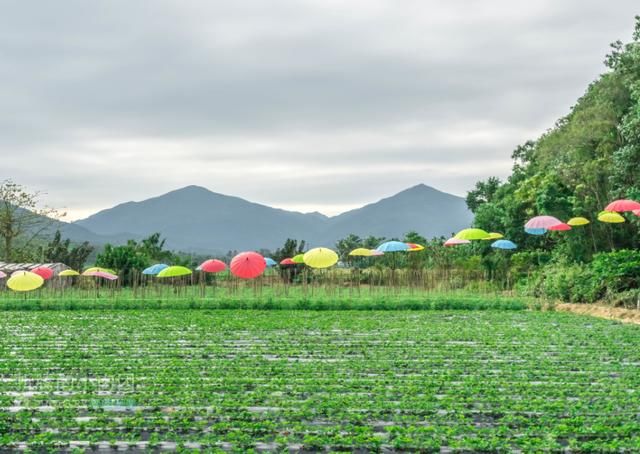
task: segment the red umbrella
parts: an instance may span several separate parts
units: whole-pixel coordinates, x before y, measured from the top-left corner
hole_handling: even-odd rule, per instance
[[[216,273],[220,272],[225,271],[227,267],[225,263],[219,260],[215,259],[207,260],[200,265],[200,270],[209,273]]]
[[[629,211],[640,210],[640,203],[633,200],[621,199],[622,200],[617,200],[610,203],[605,209],[605,211],[609,211],[622,212]]]
[[[567,231],[572,229],[573,228],[569,225],[565,223],[561,223],[550,227],[548,227],[548,230],[553,231]]]
[[[54,271],[50,268],[44,266],[40,266],[31,270],[31,272],[38,275],[44,279],[45,280],[49,280],[54,275]]]
[[[230,264],[231,273],[238,277],[245,279],[251,279],[260,276],[264,271],[266,267],[266,262],[263,256],[255,252],[243,252],[233,258]]]
[[[279,263],[282,265],[296,265],[296,263],[291,259],[293,258],[286,258]]]

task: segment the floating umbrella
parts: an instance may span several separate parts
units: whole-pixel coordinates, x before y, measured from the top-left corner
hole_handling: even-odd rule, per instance
[[[183,266],[169,266],[158,273],[157,276],[158,278],[177,277],[191,275],[192,271],[190,269]]]
[[[304,253],[302,253],[295,255],[292,259],[292,261],[296,264],[304,264]]]
[[[59,276],[64,277],[80,276],[80,273],[76,271],[71,269],[66,269],[68,270],[64,270],[59,273]]]
[[[385,253],[389,252],[393,252],[408,251],[410,247],[406,243],[398,241],[389,241],[384,243],[383,243],[376,248],[376,250]]]
[[[34,290],[40,288],[44,283],[44,278],[39,275],[38,274],[26,271],[20,271],[18,274],[12,275],[6,283],[7,287],[14,291],[22,292],[26,292]]]
[[[549,231],[568,231],[572,229],[571,226],[565,223],[561,223],[556,225],[548,228]]]
[[[147,275],[157,275],[162,271],[167,268],[169,268],[169,265],[161,263],[157,264],[155,264],[147,268],[142,271],[142,274]]]
[[[604,211],[613,212],[624,212],[629,211],[640,210],[640,203],[636,201],[627,199],[616,200],[616,201],[612,202],[605,207]]]
[[[527,233],[533,235],[542,235],[546,233],[547,231],[547,229],[543,228],[526,228],[525,226],[525,233]]]
[[[583,226],[589,224],[590,222],[589,220],[583,217],[574,217],[567,221],[567,224],[573,227],[579,226]]]
[[[40,276],[45,280],[48,280],[52,278],[54,274],[54,272],[52,269],[45,266],[40,266],[31,270],[31,272]]]
[[[490,234],[484,230],[475,228],[467,228],[469,229],[464,229],[457,233],[453,238],[464,240],[481,240],[487,238]]]
[[[98,277],[103,278],[109,280],[113,280],[111,281],[118,279],[118,276],[114,274],[103,271],[94,271],[86,272],[86,271],[82,274],[83,276]]]
[[[508,250],[510,250],[517,249],[517,245],[511,241],[509,240],[500,239],[492,243],[491,246],[493,248]]]
[[[255,252],[244,252],[235,256],[230,263],[230,271],[236,276],[245,279],[251,279],[260,276],[264,271],[266,267],[266,263],[263,256]]]
[[[409,247],[409,252],[416,252],[424,250],[425,248],[424,246],[416,243],[407,243],[407,244]]]
[[[277,265],[277,263],[274,259],[267,257],[266,256],[265,260],[267,267],[272,267]]]
[[[525,224],[524,228],[535,229],[548,229],[563,222],[552,216],[544,215],[540,215],[542,216],[537,216],[532,218]]]
[[[310,250],[304,254],[304,263],[309,266],[313,268],[328,268],[334,265],[338,262],[338,255],[332,250],[327,248],[323,248],[315,248]]]
[[[280,265],[286,265],[284,266],[291,265],[296,265],[296,262],[293,261],[292,258],[284,258],[280,263]]]
[[[465,244],[470,244],[471,240],[460,239],[453,237],[444,242],[444,246],[448,247]]]
[[[3,279],[7,277],[6,273],[5,273],[1,271],[0,272],[0,279]]]
[[[599,213],[597,219],[602,222],[609,223],[624,223],[625,221],[624,217],[619,214],[620,213],[615,212],[607,211],[606,210]]]
[[[227,268],[226,264],[220,260],[216,259],[209,259],[202,263],[198,268],[201,271],[209,273],[216,273],[225,271]]]
[[[504,236],[503,234],[495,232],[490,232],[486,238],[483,238],[483,240],[497,240],[503,238]]]
[[[382,256],[385,254],[383,253],[385,252],[379,251],[376,249],[372,249],[371,252],[371,256],[377,257]]]
[[[353,250],[347,255],[352,256],[359,256],[368,257],[374,255],[372,250],[371,250],[364,248],[357,248]]]

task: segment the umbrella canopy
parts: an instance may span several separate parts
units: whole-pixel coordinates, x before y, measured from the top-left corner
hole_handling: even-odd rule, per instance
[[[280,265],[296,265],[296,262],[293,261],[292,258],[284,258],[280,263]]]
[[[101,271],[92,271],[88,272],[84,271],[83,276],[98,277],[103,278],[109,280],[115,280],[119,277],[118,276],[107,272]]]
[[[63,270],[63,271],[59,273],[59,276],[65,277],[78,276],[80,275],[80,273],[76,271],[71,269],[66,269],[68,270]]]
[[[551,231],[568,231],[572,229],[573,228],[569,225],[565,223],[561,223],[559,224],[551,227],[550,226],[548,230]]]
[[[574,217],[567,221],[567,224],[573,227],[579,226],[583,226],[589,224],[590,222],[589,220],[583,217]]]
[[[371,252],[371,256],[377,257],[382,256],[385,254],[383,253],[385,252],[379,251],[376,249],[372,249]]]
[[[416,243],[407,243],[407,244],[409,247],[409,252],[415,252],[424,250],[425,248],[424,246]]]
[[[209,259],[199,265],[198,270],[209,273],[216,273],[225,271],[227,268],[226,264],[220,260],[216,259]]]
[[[368,257],[373,255],[373,253],[371,250],[364,248],[357,248],[353,250],[347,255],[352,256],[361,256]]]
[[[537,216],[532,218],[526,223],[524,227],[531,229],[548,229],[563,222],[552,216],[544,215],[540,215],[542,216]]]
[[[0,279],[3,279],[7,277],[6,273],[5,273],[1,271],[0,272]]]
[[[304,253],[300,253],[300,254],[295,255],[292,259],[293,262],[297,264],[303,264],[304,262]]]
[[[609,223],[621,223],[625,222],[625,220],[623,216],[616,212],[611,212],[606,210],[599,213],[597,219],[602,222]]]
[[[338,255],[332,249],[325,248],[319,247],[321,248],[315,248],[310,250],[304,254],[304,263],[309,266],[313,268],[326,268],[330,267],[334,265],[338,262]]]
[[[383,243],[376,248],[376,250],[385,253],[389,252],[393,252],[408,251],[410,247],[406,243],[398,241],[389,241],[384,243]]]
[[[469,229],[464,229],[457,233],[453,238],[464,240],[481,240],[487,238],[490,234],[484,230],[475,228],[467,228]]]
[[[142,274],[147,275],[156,275],[158,274],[165,269],[169,267],[169,265],[161,263],[157,264],[155,264],[147,268],[142,271]]]
[[[44,266],[40,266],[31,270],[31,272],[40,276],[45,280],[48,280],[52,278],[54,274],[54,271],[50,268]]]
[[[157,276],[158,278],[179,277],[193,274],[190,269],[183,266],[169,266],[158,273]]]
[[[497,240],[503,238],[504,236],[503,234],[496,232],[490,232],[486,238],[483,238],[483,240]]]
[[[274,259],[267,257],[266,256],[265,260],[267,267],[272,267],[277,265],[277,263]]]
[[[612,202],[605,207],[604,211],[615,212],[624,212],[629,211],[640,210],[640,203],[636,201],[627,199],[617,200]]]
[[[244,252],[235,256],[230,263],[230,267],[231,273],[240,278],[249,279],[255,278],[261,275],[264,271],[266,267],[266,262],[263,256],[255,252]]]
[[[115,275],[117,274],[114,270],[100,267],[91,267],[84,270],[83,274],[90,272],[104,272]]]
[[[21,271],[16,274],[12,275],[7,282],[7,287],[14,291],[23,292],[31,291],[40,288],[44,283],[44,278],[37,274],[31,272],[25,271]]]
[[[491,246],[493,248],[508,250],[510,250],[517,249],[517,245],[511,241],[509,240],[500,239],[492,243]]]
[[[470,244],[471,240],[460,239],[453,237],[445,241],[443,245],[448,247],[465,244]]]
[[[525,233],[533,235],[542,235],[546,233],[547,231],[547,229],[543,228],[526,228],[525,226]]]

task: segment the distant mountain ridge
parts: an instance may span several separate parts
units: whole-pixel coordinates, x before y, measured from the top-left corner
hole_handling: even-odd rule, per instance
[[[446,235],[469,226],[473,217],[463,198],[442,192],[421,183],[395,195],[333,217],[328,217],[320,213],[302,213],[274,208],[237,197],[220,194],[198,186],[189,186],[138,202],[127,202],[99,212],[87,218],[68,225],[64,232],[72,239],[76,236],[95,236],[94,242],[103,243],[100,239],[142,238],[158,231],[167,239],[167,247],[177,250],[207,253],[218,253],[230,250],[273,249],[282,245],[287,238],[305,239],[310,246],[333,246],[337,240],[351,233],[363,236],[399,237],[413,229],[427,238]]]

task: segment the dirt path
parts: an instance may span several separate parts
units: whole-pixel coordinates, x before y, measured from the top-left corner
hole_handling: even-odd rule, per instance
[[[575,304],[563,303],[555,306],[555,310],[559,311],[570,312],[585,315],[589,315],[602,318],[640,325],[640,311],[636,310],[620,308],[616,308],[608,306],[595,304]]]

